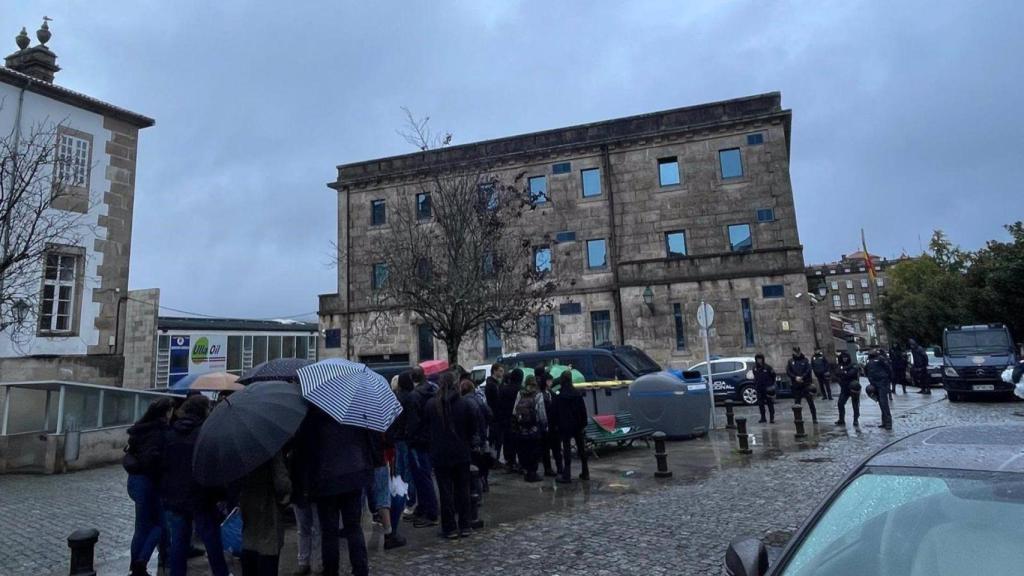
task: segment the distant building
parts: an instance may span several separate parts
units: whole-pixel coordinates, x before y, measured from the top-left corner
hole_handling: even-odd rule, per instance
[[[45,22],[37,34],[40,43],[32,47],[24,29],[17,39],[19,49],[8,56],[0,70],[0,134],[23,139],[37,126],[52,126],[55,131],[57,161],[43,170],[59,175],[67,194],[54,199],[49,211],[78,214],[82,241],[75,245],[52,244],[38,263],[38,293],[19,296],[16,304],[25,311],[19,326],[29,325],[27,338],[14,341],[12,327],[0,332],[0,379],[7,381],[58,379],[120,385],[122,377],[124,332],[129,275],[139,131],[154,125],[154,120],[55,84],[56,55],[45,45],[51,35]]]
[[[495,359],[501,352],[582,348],[605,343],[637,345],[665,366],[684,367],[704,358],[704,346],[695,315],[702,297],[716,309],[710,340],[713,354],[736,356],[764,352],[778,364],[794,345],[813,346],[811,311],[806,299],[794,298],[807,290],[789,172],[791,112],[782,107],[780,93],[772,93],[338,166],[337,180],[329,185],[338,195],[339,244],[345,254],[359,254],[389,235],[388,210],[430,192],[428,166],[449,169],[470,165],[505,180],[523,172],[538,201],[526,224],[532,227],[537,259],[560,283],[553,312],[537,317],[537,334],[514,341],[489,328],[467,340],[459,356],[467,366]],[[422,320],[407,314],[384,334],[363,331],[373,313],[373,268],[368,265],[338,266],[338,293],[320,296],[320,326],[325,332],[323,356],[344,356],[370,363],[413,363],[446,355],[441,342],[435,342]],[[425,226],[430,224],[429,202],[422,202]]]
[[[808,266],[806,270],[808,288],[822,299],[821,305],[827,307],[832,312],[844,318],[844,324],[847,330],[853,329],[858,345],[889,344],[889,339],[878,312],[878,299],[884,295],[888,285],[887,271],[893,266],[909,258],[905,257],[893,260],[871,255],[876,271],[875,282],[871,282],[867,271],[865,254],[862,250],[848,255],[844,255],[836,262]]]

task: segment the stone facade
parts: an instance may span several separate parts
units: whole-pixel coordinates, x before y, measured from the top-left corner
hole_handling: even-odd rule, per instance
[[[427,166],[444,165],[466,167],[507,180],[518,174],[546,177],[547,198],[528,218],[538,245],[551,247],[552,273],[561,286],[554,300],[555,347],[563,349],[594,346],[592,312],[609,313],[611,343],[637,345],[665,366],[685,367],[703,358],[704,348],[695,313],[702,298],[716,308],[715,324],[710,333],[713,355],[751,355],[760,350],[780,363],[793,345],[814,346],[809,306],[795,294],[808,291],[789,175],[790,110],[783,110],[778,92],[757,96],[339,166],[337,181],[329,185],[339,193],[339,244],[347,254],[360,254],[372,243],[387,239],[388,226],[371,226],[370,201],[413,202],[416,193],[426,189]],[[369,267],[344,257],[338,271],[338,293],[320,296],[321,329],[329,332],[321,355],[379,360],[386,356],[421,360],[415,318],[399,313],[385,329],[367,330],[372,312]],[[609,266],[596,270],[587,268],[587,240],[605,239]],[[479,334],[460,349],[460,359],[466,366],[487,361]],[[732,225],[748,225],[753,245],[738,250],[729,242]],[[685,231],[686,255],[678,257],[667,253],[666,233]],[[502,352],[535,350],[536,337],[503,338]],[[582,170],[597,169],[600,175],[599,194],[583,197]],[[722,150],[739,157],[743,174],[723,178]],[[671,159],[678,164],[679,182],[662,186],[660,164]],[[445,357],[442,344],[434,343],[434,357]],[[651,294],[650,306],[644,301],[645,291]]]
[[[129,294],[124,333],[124,371],[123,384],[125,388],[146,389],[151,388],[155,379],[159,303],[160,293],[159,289],[133,290]]]

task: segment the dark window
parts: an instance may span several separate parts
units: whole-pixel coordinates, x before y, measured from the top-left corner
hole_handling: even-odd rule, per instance
[[[597,346],[611,343],[611,324],[609,311],[593,311],[591,314],[592,340],[594,346]]]
[[[678,161],[675,156],[670,158],[663,158],[658,160],[659,178],[659,182],[660,186],[671,186],[680,184],[680,173]]]
[[[528,180],[529,191],[531,200],[534,204],[542,204],[548,202],[547,189],[547,183],[546,176],[541,175],[541,176],[530,177]]]
[[[283,336],[282,339],[282,351],[281,356],[284,358],[295,358],[295,336]]]
[[[373,200],[371,203],[371,225],[382,225],[386,224],[386,205],[385,200]]]
[[[237,376],[241,376],[242,364],[242,336],[228,336],[227,342],[226,361],[226,371]]]
[[[478,191],[481,210],[497,210],[499,202],[497,186],[492,182],[478,184]]]
[[[580,303],[574,303],[570,302],[559,305],[559,315],[576,315],[581,314],[582,310]]]
[[[296,358],[305,359],[307,358],[309,351],[309,336],[296,336],[296,347],[295,354]]]
[[[325,348],[341,348],[341,329],[329,329],[325,331]]]
[[[606,241],[603,239],[587,240],[587,258],[588,268],[593,269],[602,269],[607,267],[607,252]]]
[[[427,257],[422,257],[417,261],[416,270],[417,277],[420,281],[427,282],[431,281],[432,276],[432,267],[431,262]]]
[[[267,361],[267,336],[253,336],[253,353],[252,364],[255,366]],[[340,329],[334,329],[337,333],[336,338],[338,344],[332,347],[340,347]],[[330,340],[332,329],[326,330],[327,342],[330,342]]]
[[[747,145],[753,146],[754,145],[761,145],[764,141],[762,133],[751,134],[747,135]]]
[[[667,257],[679,257],[687,255],[685,231],[673,231],[671,232],[666,232],[665,237],[666,253]]]
[[[282,357],[282,336],[270,336],[268,342],[268,360],[274,360]]]
[[[547,246],[535,247],[534,254],[535,272],[550,272],[552,267],[551,260],[551,249]]]
[[[432,199],[430,193],[420,193],[416,195],[416,212],[418,220],[429,220],[432,216]]]
[[[421,362],[434,359],[434,344],[433,335],[430,326],[426,324],[420,324],[417,328],[418,345],[419,361]]]
[[[546,351],[555,350],[555,334],[554,319],[553,315],[539,315],[537,318],[537,347],[538,351]]]
[[[675,332],[675,350],[686,350],[685,325],[681,303],[674,303],[673,305]]]
[[[581,171],[582,189],[582,196],[585,198],[599,196],[601,193],[600,169],[596,168],[586,169]]]
[[[552,165],[552,174],[565,174],[571,172],[571,162],[565,162],[563,163],[557,163]]]
[[[620,372],[618,365],[615,360],[610,357],[602,355],[596,355],[592,357],[594,377],[599,380],[616,380]]]
[[[744,329],[744,338],[745,346],[749,347],[753,347],[755,344],[754,330],[752,312],[750,300],[745,298],[741,300],[741,307]]]
[[[728,226],[730,249],[733,251],[744,251],[753,249],[750,225],[746,224],[737,224]]]
[[[495,359],[502,354],[502,343],[500,333],[500,328],[491,322],[486,322],[484,326],[485,339],[484,354],[486,359],[491,360]]]
[[[569,231],[564,231],[556,234],[556,241],[560,243],[575,241],[576,237],[575,232]]]
[[[771,222],[775,220],[774,208],[763,208],[757,210],[757,218],[758,222]]]
[[[762,296],[765,298],[780,298],[784,297],[784,285],[762,285]]]
[[[372,280],[372,289],[376,290],[381,288],[386,284],[388,277],[388,268],[386,263],[377,263],[373,265]]]
[[[721,175],[722,179],[738,178],[743,176],[743,170],[740,150],[738,148],[719,150]]]

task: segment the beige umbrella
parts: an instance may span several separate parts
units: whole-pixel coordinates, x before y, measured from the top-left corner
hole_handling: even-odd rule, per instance
[[[238,391],[245,388],[242,384],[237,383],[238,376],[224,372],[214,372],[201,375],[189,386],[190,390],[205,391]]]

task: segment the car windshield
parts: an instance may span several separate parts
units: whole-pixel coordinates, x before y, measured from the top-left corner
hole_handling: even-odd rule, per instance
[[[661,367],[652,359],[641,350],[631,346],[615,348],[613,352],[616,357],[627,366],[628,369],[638,375],[642,375],[661,371]]]
[[[977,330],[951,331],[946,333],[944,348],[951,355],[990,354],[1007,354],[1011,349],[1009,337],[1005,329],[991,329],[989,330]]]
[[[959,574],[1006,574],[1018,572],[1024,564],[1024,478],[1022,474],[969,472],[952,470],[878,471],[869,470],[845,488],[798,546],[782,573],[787,576],[875,574],[879,575],[940,576]]]

